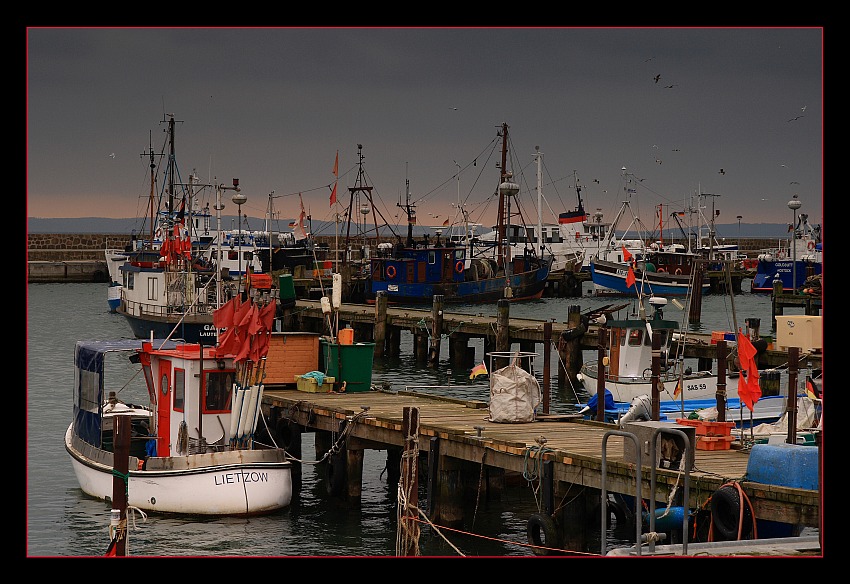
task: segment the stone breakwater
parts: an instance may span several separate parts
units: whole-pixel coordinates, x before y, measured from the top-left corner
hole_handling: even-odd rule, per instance
[[[122,249],[131,242],[130,235],[120,234],[28,234],[28,242],[27,251],[28,261],[104,261],[104,249],[118,248]]]

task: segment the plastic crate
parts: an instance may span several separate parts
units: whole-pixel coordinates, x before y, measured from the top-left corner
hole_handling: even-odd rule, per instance
[[[736,439],[732,436],[697,436],[696,447],[699,450],[711,451],[728,450],[731,448],[731,443]]]
[[[294,378],[295,378],[297,390],[312,393],[318,393],[320,392],[327,393],[332,391],[335,378],[331,376],[325,376],[322,385],[320,386],[315,378],[311,377],[305,377],[301,375],[295,375]]]
[[[675,420],[679,425],[695,426],[697,436],[731,436],[731,431],[735,426],[735,422],[722,422],[679,418]]]

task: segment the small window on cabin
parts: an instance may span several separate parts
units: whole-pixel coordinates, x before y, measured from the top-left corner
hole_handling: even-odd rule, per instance
[[[434,250],[430,250],[428,254],[428,264],[432,265],[436,263],[436,253]]]
[[[182,369],[174,369],[174,387],[173,406],[174,410],[182,411],[184,409],[185,395],[185,371]]]
[[[227,256],[228,260],[234,260],[234,261],[239,259],[238,251],[234,250],[229,250]]]
[[[455,259],[458,260],[462,260],[464,259],[465,251],[463,248],[460,248],[455,250],[454,255],[455,253]]]
[[[125,287],[129,290],[134,289],[135,279],[135,272],[125,272]]]
[[[219,412],[230,411],[231,407],[231,392],[234,381],[234,371],[206,371],[204,410],[206,412]]]
[[[158,289],[157,280],[154,278],[148,278],[148,282],[147,289],[148,294],[147,299],[153,301],[158,299],[158,293],[157,295]]]
[[[644,331],[639,328],[630,330],[629,334],[628,345],[631,346],[640,346],[643,339],[643,335]]]

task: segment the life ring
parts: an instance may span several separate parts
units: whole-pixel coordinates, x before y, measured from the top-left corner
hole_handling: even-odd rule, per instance
[[[809,241],[807,245],[807,249],[810,250],[816,249],[815,248],[815,244],[813,241]]]
[[[455,271],[459,274],[463,272],[464,266],[464,262],[460,260],[456,262],[455,267]]]
[[[661,267],[660,266],[657,270],[658,273],[665,273],[668,271],[665,268]]]
[[[552,548],[560,548],[560,536],[556,525],[553,518],[549,515],[544,513],[534,513],[529,518],[527,522],[527,536],[529,545],[533,546],[532,550],[534,554],[543,556],[553,554]]]
[[[388,265],[386,269],[386,274],[388,278],[394,278],[396,275],[396,268],[392,265]]]
[[[742,504],[738,486],[731,484],[725,484],[712,494],[710,502],[713,530],[719,537],[715,538],[719,541],[735,541],[746,538],[750,534],[753,524],[752,512],[748,504],[743,506],[743,516],[740,509]],[[739,521],[743,517],[743,522]]]
[[[155,239],[161,240],[162,238],[162,228],[160,227],[158,228],[157,228],[154,235]]]
[[[682,273],[682,272],[681,268],[676,268],[675,273],[675,275],[681,275]]]

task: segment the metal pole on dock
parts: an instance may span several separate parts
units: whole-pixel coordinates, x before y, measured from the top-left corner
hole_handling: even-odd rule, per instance
[[[659,385],[660,381],[659,377],[660,371],[660,356],[661,340],[659,331],[653,329],[651,340],[651,406],[652,410],[651,415],[651,419],[655,421],[660,421],[660,394]]]
[[[544,359],[543,372],[543,413],[548,415],[550,403],[550,391],[551,381],[550,377],[551,347],[552,324],[551,320],[544,323],[543,331],[544,329],[543,352]]]

